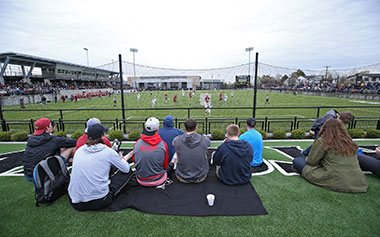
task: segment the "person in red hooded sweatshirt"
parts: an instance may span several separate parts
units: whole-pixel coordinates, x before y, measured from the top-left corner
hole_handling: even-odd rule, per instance
[[[163,184],[167,179],[174,167],[174,163],[169,163],[169,157],[168,148],[167,144],[163,141],[158,133],[159,129],[159,121],[156,117],[152,117],[147,119],[140,139],[136,142],[132,151],[126,155],[127,160],[132,157],[135,164],[136,171],[135,172],[137,181],[140,185],[145,186],[157,186]]]

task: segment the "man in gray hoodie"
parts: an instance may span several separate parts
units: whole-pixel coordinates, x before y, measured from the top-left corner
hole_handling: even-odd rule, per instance
[[[210,140],[205,135],[201,135],[195,132],[198,127],[195,119],[190,118],[185,121],[184,126],[186,133],[182,135],[178,136],[173,140],[173,144],[176,149],[177,157],[177,165],[175,173],[178,180],[184,183],[198,183],[202,182],[206,179],[209,168],[208,161],[206,155],[207,149],[210,145]]]

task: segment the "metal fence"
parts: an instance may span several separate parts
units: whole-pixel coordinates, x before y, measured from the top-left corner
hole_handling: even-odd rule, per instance
[[[321,116],[321,109],[328,109],[332,108],[337,109],[362,108],[380,110],[380,106],[320,106],[318,107],[257,107],[256,110],[265,110],[272,109],[276,110],[299,109],[310,109],[315,110],[315,117],[304,117],[300,116],[288,117],[256,117],[257,123],[257,128],[269,132],[280,129],[288,132],[297,129],[302,129],[308,131],[315,120]],[[68,133],[72,133],[78,130],[84,130],[88,118],[76,119],[64,118],[64,112],[69,111],[94,111],[106,113],[109,111],[122,111],[122,109],[40,109],[36,110],[21,110],[25,113],[35,111],[41,111],[45,112],[50,111],[59,112],[59,118],[56,122],[58,131],[65,131]],[[193,117],[197,121],[199,129],[206,134],[210,134],[213,129],[225,129],[228,124],[237,124],[239,127],[244,128],[247,117],[226,117],[224,118],[200,117],[199,118]],[[125,119],[116,118],[112,119],[102,119],[102,123],[114,130],[123,130],[126,134],[133,130],[142,130],[144,123],[147,118],[143,119]],[[0,117],[2,131],[17,131],[21,130],[33,133],[35,119],[21,120],[8,120],[4,119],[3,113],[14,111],[20,112],[20,110],[0,110]],[[355,117],[353,121],[348,125],[348,129],[358,128],[363,129],[380,129],[380,116],[374,117]],[[165,110],[169,111],[176,110],[183,110],[187,111],[187,117],[181,118],[174,118],[174,127],[178,128],[182,128],[186,119],[191,117],[192,111],[197,110],[203,110],[205,108],[195,107],[193,108],[145,108],[125,109],[124,113],[133,110],[151,110],[155,111],[160,110]],[[252,110],[252,107],[227,107],[222,108],[213,108],[213,110],[225,110],[227,115],[229,110]],[[164,118],[158,118],[162,121]]]

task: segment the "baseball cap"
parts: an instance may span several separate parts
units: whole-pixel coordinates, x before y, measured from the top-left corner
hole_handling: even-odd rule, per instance
[[[108,128],[100,124],[96,123],[88,128],[88,132],[87,132],[89,141],[90,140],[93,140],[98,138],[102,136],[104,133],[108,131]]]
[[[101,124],[100,120],[96,118],[92,118],[88,120],[86,124],[85,134],[86,133],[88,132],[88,127],[89,127],[95,124]]]
[[[256,122],[255,118],[248,118],[246,122],[247,125],[251,127],[255,127],[256,126]]]
[[[158,130],[159,126],[159,121],[158,119],[154,117],[150,117],[150,119],[149,117],[145,123],[145,129],[149,132],[153,132]]]
[[[46,118],[40,118],[42,119],[38,119],[34,124],[35,128],[35,130],[33,134],[34,135],[41,135],[50,124],[50,120]]]

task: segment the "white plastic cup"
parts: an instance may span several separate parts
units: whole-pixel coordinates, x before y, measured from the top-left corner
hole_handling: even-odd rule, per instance
[[[213,206],[214,204],[215,199],[215,195],[213,194],[208,194],[207,197],[208,204],[209,206]]]

